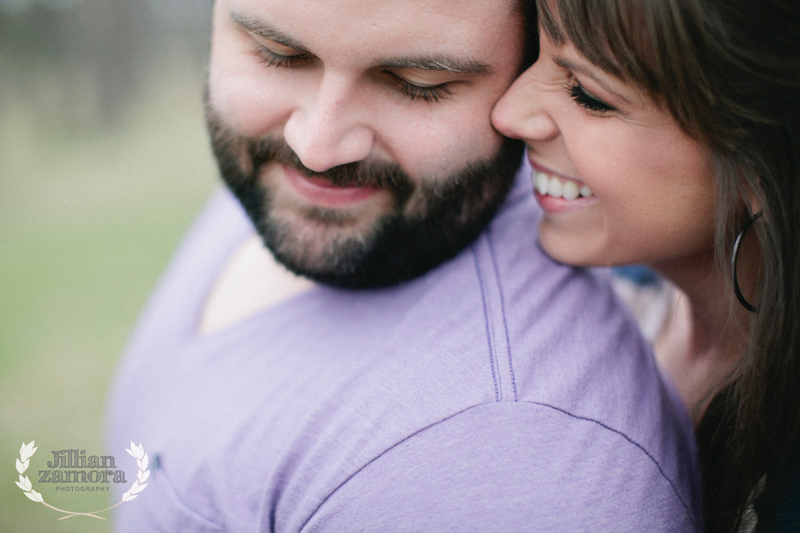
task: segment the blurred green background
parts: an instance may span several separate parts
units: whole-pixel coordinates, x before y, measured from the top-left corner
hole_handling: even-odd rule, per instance
[[[37,472],[52,457],[51,450],[84,448],[88,455],[114,454],[119,462],[131,460],[123,450],[105,450],[103,440],[104,403],[115,365],[139,312],[185,229],[218,182],[203,124],[201,94],[207,50],[211,0],[0,0],[0,532],[109,532],[109,522],[83,517],[57,521],[61,514],[29,500],[14,483],[18,476],[14,466],[21,444],[35,439],[38,448],[27,474],[49,504],[75,511],[92,511],[111,506],[107,493],[55,493],[55,485],[38,484]]]

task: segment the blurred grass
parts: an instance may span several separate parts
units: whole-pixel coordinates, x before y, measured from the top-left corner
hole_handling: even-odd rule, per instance
[[[109,522],[83,517],[60,521],[58,513],[28,500],[14,482],[18,478],[14,465],[21,444],[35,439],[38,450],[27,473],[48,503],[74,511],[92,511],[109,506],[108,494],[56,493],[53,485],[37,484],[36,472],[52,457],[51,450],[82,448],[90,455],[104,454],[103,421],[107,388],[117,360],[141,308],[180,237],[216,183],[216,173],[203,127],[200,84],[194,75],[174,76],[153,86],[123,113],[122,123],[112,127],[69,128],[42,116],[36,105],[24,101],[0,101],[0,378],[0,532],[109,532]],[[111,450],[119,462],[130,460],[123,450]]]

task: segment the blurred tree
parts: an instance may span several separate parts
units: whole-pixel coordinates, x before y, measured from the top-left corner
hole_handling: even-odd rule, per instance
[[[75,126],[105,125],[115,122],[127,102],[138,94],[159,69],[168,68],[162,56],[165,50],[175,50],[177,41],[184,58],[179,60],[198,70],[207,52],[207,33],[209,24],[211,0],[0,0],[0,94],[1,104],[12,105],[25,101],[41,109],[47,120],[61,120]]]

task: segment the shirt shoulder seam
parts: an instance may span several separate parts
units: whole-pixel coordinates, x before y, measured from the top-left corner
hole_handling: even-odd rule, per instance
[[[506,343],[508,364],[508,368],[515,402],[519,400],[515,374],[514,371],[511,344],[508,323],[506,312],[506,306],[503,283],[501,281],[497,259],[493,243],[491,227],[487,227],[486,233],[489,252],[495,276],[499,298],[500,313],[502,318],[502,322]]]
[[[489,361],[494,388],[495,398],[495,402],[501,402],[501,387],[499,381],[499,363],[496,357],[494,344],[492,334],[492,319],[489,307],[487,289],[481,269],[478,253],[473,243],[471,250],[474,260],[475,270],[480,291],[484,322]]]

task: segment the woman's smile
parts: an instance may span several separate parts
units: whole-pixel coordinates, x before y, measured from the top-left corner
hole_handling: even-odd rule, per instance
[[[531,179],[535,196],[543,210],[549,214],[563,213],[576,209],[581,209],[589,206],[596,202],[596,198],[590,188],[582,182],[573,178],[567,177],[532,160],[529,155],[529,161],[533,169]]]

